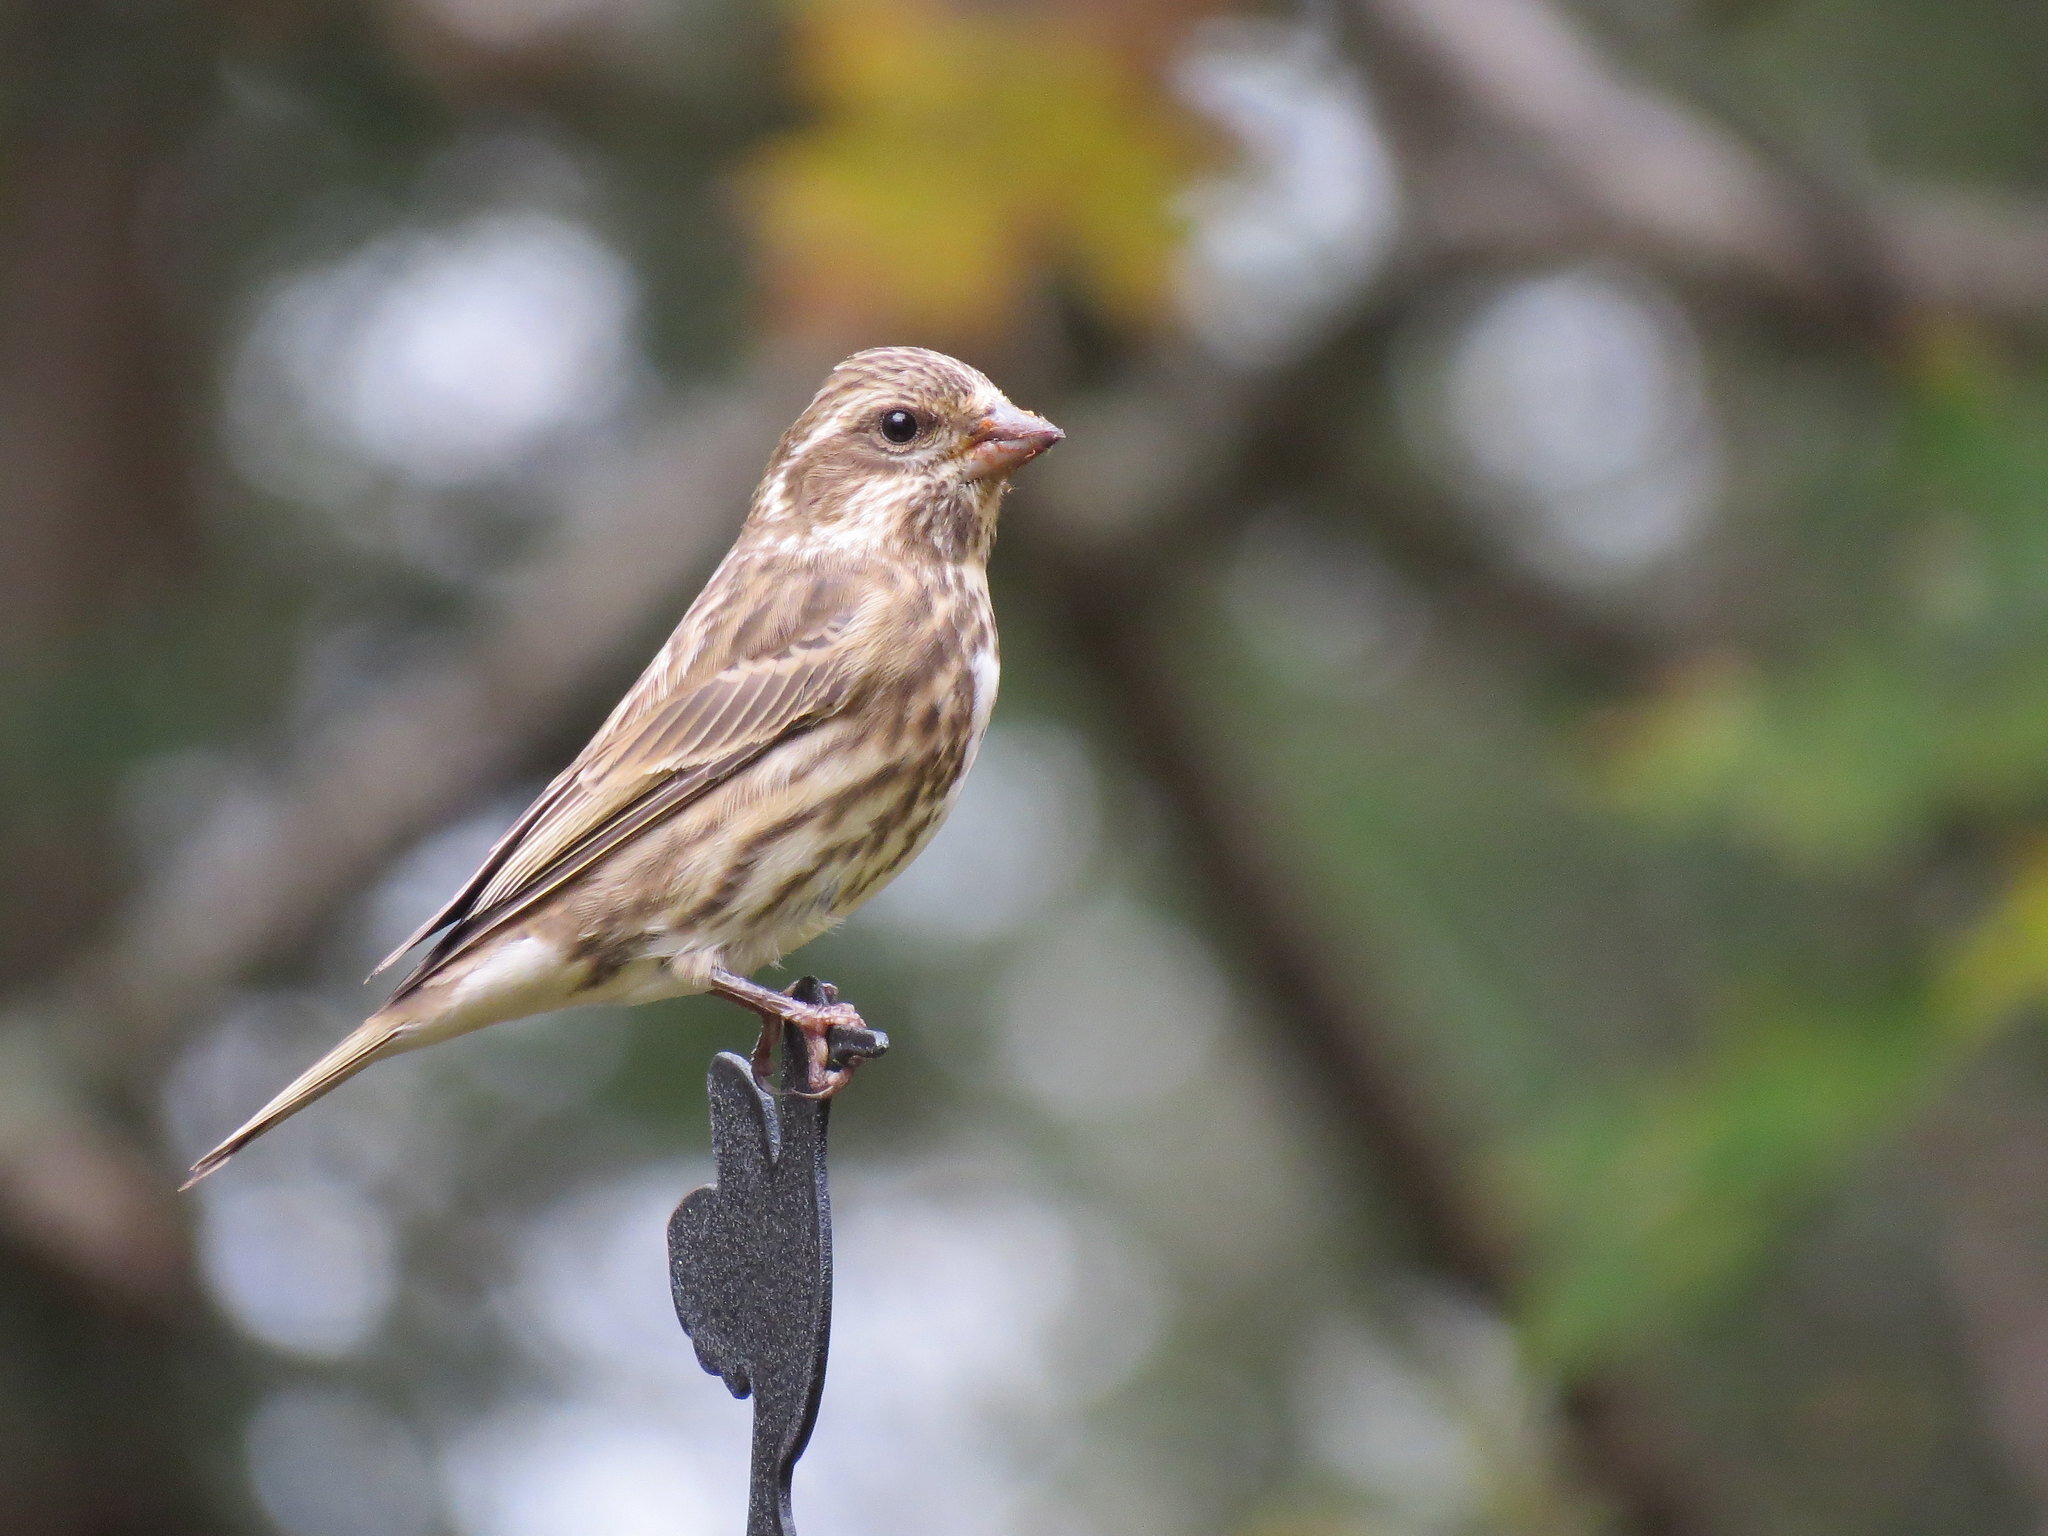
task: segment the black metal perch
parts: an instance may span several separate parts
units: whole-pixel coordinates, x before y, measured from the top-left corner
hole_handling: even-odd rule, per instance
[[[716,1181],[685,1196],[669,1222],[671,1281],[677,1314],[705,1370],[720,1377],[736,1398],[752,1395],[755,1401],[747,1536],[796,1536],[790,1499],[793,1471],[811,1436],[824,1383],[830,1330],[832,1251],[826,1150],[830,1100],[801,1097],[806,1055],[799,1031],[785,1025],[779,1094],[760,1086],[747,1059],[726,1051],[713,1058],[708,1077]],[[834,1029],[828,1041],[833,1066],[879,1055],[888,1048],[886,1035],[866,1029]],[[804,977],[789,994],[811,1004],[829,1001],[830,993],[814,977]]]

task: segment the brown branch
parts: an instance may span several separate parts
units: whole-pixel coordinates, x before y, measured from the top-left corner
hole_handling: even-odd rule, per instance
[[[1529,258],[1569,251],[1624,251],[1683,276],[1727,284],[1802,310],[1889,327],[1913,312],[1959,312],[2037,327],[2048,317],[2048,208],[1894,187],[1866,193],[1823,183],[1806,169],[1782,165],[1743,137],[1613,64],[1564,9],[1548,0],[1352,0],[1345,13],[1409,164],[1423,264],[1453,253]]]
[[[1291,367],[1264,378],[1224,377],[1181,360],[1126,382],[1114,410],[1146,429],[1098,436],[1093,453],[1117,460],[1109,477],[1091,463],[1086,412],[1073,413],[1073,455],[1049,460],[1013,522],[1005,551],[1094,687],[1125,756],[1166,805],[1197,903],[1220,950],[1259,999],[1300,1084],[1427,1272],[1509,1314],[1529,1276],[1525,1237],[1454,1144],[1457,1120],[1432,1090],[1430,1069],[1398,1038],[1366,936],[1324,934],[1249,786],[1225,761],[1160,621],[1168,597],[1266,499],[1327,486],[1346,448],[1329,402],[1352,398],[1361,376],[1373,377],[1405,315],[1404,290],[1387,288],[1358,320]],[[1377,493],[1360,509],[1375,545],[1466,624],[1506,631],[1548,665],[1622,682],[1649,667],[1669,644],[1535,581],[1462,527],[1445,506]],[[1697,1502],[1680,1489],[1652,1407],[1634,1381],[1609,1372],[1561,1384],[1574,1466],[1641,1536],[1698,1530]],[[1105,496],[1105,482],[1130,489]]]
[[[1036,531],[1070,548],[1123,565],[1170,550],[1182,562],[1231,538],[1253,511],[1291,497],[1334,506],[1364,534],[1377,554],[1437,602],[1510,653],[1538,658],[1547,667],[1610,689],[1636,684],[1682,647],[1669,615],[1628,613],[1569,592],[1515,561],[1466,513],[1413,476],[1376,476],[1360,469],[1356,403],[1362,390],[1379,386],[1414,309],[1432,298],[1441,275],[1407,272],[1379,285],[1365,309],[1292,364],[1264,376],[1226,373],[1201,357],[1168,352],[1124,378],[1109,406],[1092,409],[1086,399],[1059,408],[1071,440],[1034,472],[1015,538],[1028,544]]]
[[[1219,764],[1181,677],[1154,637],[1154,607],[1133,575],[1032,550],[1034,592],[1104,699],[1126,757],[1173,811],[1180,851],[1207,903],[1216,938],[1286,1035],[1344,1135],[1361,1155],[1423,1264],[1496,1304],[1511,1296],[1518,1266],[1499,1222],[1480,1218],[1439,1130],[1443,1118],[1430,1112],[1385,1020],[1369,958],[1341,973],[1324,959],[1314,914],[1278,863],[1275,838],[1260,824],[1254,801]]]
[[[1367,941],[1343,937],[1344,965],[1333,962],[1338,936],[1322,934],[1315,912],[1280,861],[1279,844],[1254,808],[1255,799],[1219,761],[1209,732],[1155,623],[1160,573],[1094,557],[1076,560],[1039,541],[1021,541],[1039,600],[1100,693],[1129,762],[1160,795],[1173,821],[1177,844],[1213,939],[1259,1001],[1304,1093],[1392,1213],[1419,1266],[1504,1313],[1511,1312],[1527,1273],[1522,1236],[1449,1141],[1456,1121],[1430,1091],[1428,1071],[1403,1046],[1391,1024]],[[1639,1536],[1668,1536],[1698,1528],[1649,1432],[1650,1422],[1633,1383],[1603,1374],[1565,1383],[1564,1402],[1576,1468]]]
[[[1547,666],[1613,687],[1635,684],[1677,647],[1655,615],[1627,616],[1574,595],[1513,560],[1483,534],[1473,518],[1415,475],[1376,473],[1361,467],[1356,412],[1332,403],[1357,400],[1361,385],[1384,388],[1399,338],[1418,304],[1426,304],[1435,290],[1410,278],[1378,288],[1368,309],[1293,368],[1267,380],[1243,384],[1232,416],[1206,424],[1199,437],[1232,472],[1208,477],[1198,503],[1184,502],[1172,526],[1217,537],[1238,526],[1254,502],[1297,496],[1311,502],[1335,503],[1363,531],[1378,555],[1507,654],[1539,656]]]
[[[16,51],[6,66],[24,78],[8,81],[31,108],[11,130],[0,196],[7,212],[0,250],[0,480],[0,665],[20,670],[54,644],[106,619],[195,564],[189,392],[178,387],[184,357],[141,234],[153,181],[163,175],[173,147],[209,107],[213,76],[205,50],[155,24],[97,13],[87,4],[40,4],[15,17],[0,44]]]
[[[188,573],[193,563],[189,405],[175,379],[185,350],[142,234],[151,197],[175,163],[177,148],[212,106],[217,78],[206,29],[98,4],[43,0],[11,9],[0,24],[0,55],[8,86],[0,254],[0,504],[0,674],[15,682],[48,673],[72,643]],[[145,1192],[146,1157],[68,1091],[61,1062],[37,1030],[0,1017],[0,1195],[16,1244],[60,1266],[84,1303],[128,1318],[178,1297],[187,1268],[186,1231]],[[42,975],[73,935],[112,904],[103,828],[65,812],[41,833],[9,838],[13,888],[0,972]],[[10,1284],[24,1279],[19,1263],[8,1263]]]

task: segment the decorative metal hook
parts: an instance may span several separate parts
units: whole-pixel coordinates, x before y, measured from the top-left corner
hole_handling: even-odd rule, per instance
[[[796,1026],[785,1025],[779,1094],[758,1083],[748,1059],[726,1051],[713,1058],[708,1077],[716,1182],[691,1192],[676,1209],[668,1228],[672,1290],[678,1317],[706,1371],[719,1376],[735,1397],[754,1396],[748,1536],[796,1536],[790,1497],[794,1466],[809,1442],[822,1393],[829,1345],[832,1255],[826,1150],[830,1100],[802,1097],[808,1055]],[[833,1066],[883,1054],[887,1036],[864,1028],[834,1028],[828,1042]],[[814,977],[803,977],[788,994],[806,1003],[827,1003],[834,994]]]

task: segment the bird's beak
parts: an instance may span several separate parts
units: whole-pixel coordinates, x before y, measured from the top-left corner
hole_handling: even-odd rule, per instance
[[[965,456],[968,480],[980,480],[1006,474],[1062,440],[1064,431],[1042,417],[1005,403],[984,414],[970,433]]]

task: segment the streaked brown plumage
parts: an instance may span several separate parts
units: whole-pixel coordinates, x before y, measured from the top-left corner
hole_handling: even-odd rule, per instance
[[[378,1059],[508,1019],[582,1002],[631,1002],[710,991],[802,1023],[813,1036],[851,1010],[804,1007],[743,979],[835,924],[913,858],[943,818],[984,732],[997,683],[996,636],[984,569],[1009,471],[1060,439],[1058,428],[1016,408],[976,369],[928,350],[895,347],[860,353],[839,366],[775,450],[737,541],[669,640],[588,745],[506,833],[468,884],[383,965],[430,936],[433,945],[384,1006],[192,1170],[196,1182],[252,1139]]]

